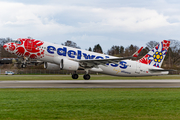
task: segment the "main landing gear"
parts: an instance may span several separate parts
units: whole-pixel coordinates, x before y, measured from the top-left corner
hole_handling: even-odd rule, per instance
[[[24,62],[21,66],[21,68],[25,68],[26,66],[26,64]]]
[[[90,69],[85,69],[86,74],[82,77],[86,80],[89,80],[90,79],[90,75],[88,74],[89,70]]]
[[[86,80],[89,80],[90,79],[90,75],[88,74],[86,74],[82,77]]]
[[[78,79],[79,76],[78,75],[76,72],[76,70],[73,75],[72,73],[72,78],[74,79]]]
[[[83,76],[84,80],[89,80],[90,78],[90,76],[86,70],[86,74]],[[76,70],[72,75],[73,80],[74,79],[78,79],[79,76],[78,75],[76,72]]]

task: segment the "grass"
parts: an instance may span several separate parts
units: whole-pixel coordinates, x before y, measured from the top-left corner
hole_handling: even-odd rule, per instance
[[[165,119],[169,120],[180,119],[180,89],[0,89],[0,119],[6,120],[19,119],[53,119],[86,120],[100,120],[98,119],[106,120],[115,119],[119,120],[128,119],[132,120],[147,119]]]
[[[74,80],[71,77],[71,75],[0,75],[0,79],[1,81],[4,80]],[[137,80],[152,79],[160,79],[158,80],[163,79],[180,79],[180,75],[170,75],[160,76],[156,76],[140,77],[118,77],[114,76],[102,75],[91,75],[91,79],[89,80],[129,80],[129,79],[133,80]],[[82,75],[81,74],[77,80],[84,80]]]

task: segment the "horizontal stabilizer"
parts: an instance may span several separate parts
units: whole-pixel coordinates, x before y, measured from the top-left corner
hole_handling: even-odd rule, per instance
[[[157,72],[170,71],[175,71],[177,70],[167,69],[149,69],[149,71],[156,72]]]

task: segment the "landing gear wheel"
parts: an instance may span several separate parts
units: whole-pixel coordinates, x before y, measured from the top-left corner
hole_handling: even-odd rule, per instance
[[[22,64],[21,67],[24,68],[26,67],[26,64]]]
[[[90,79],[90,75],[88,74],[86,74],[82,77],[86,80],[89,80]]]
[[[72,74],[72,78],[74,79],[78,79],[78,74]]]

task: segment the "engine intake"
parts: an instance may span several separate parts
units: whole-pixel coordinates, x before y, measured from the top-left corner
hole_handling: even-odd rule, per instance
[[[60,70],[60,69],[59,65],[51,63],[49,63],[45,62],[44,64],[44,68],[50,70]]]
[[[59,64],[60,65],[46,62],[44,64],[44,68],[48,69],[49,70],[76,70],[74,71],[78,70],[79,66],[79,63],[65,58],[66,59],[63,59],[59,60]]]
[[[65,70],[78,70],[79,66],[79,63],[78,62],[66,59],[61,59],[60,62],[60,69]]]

